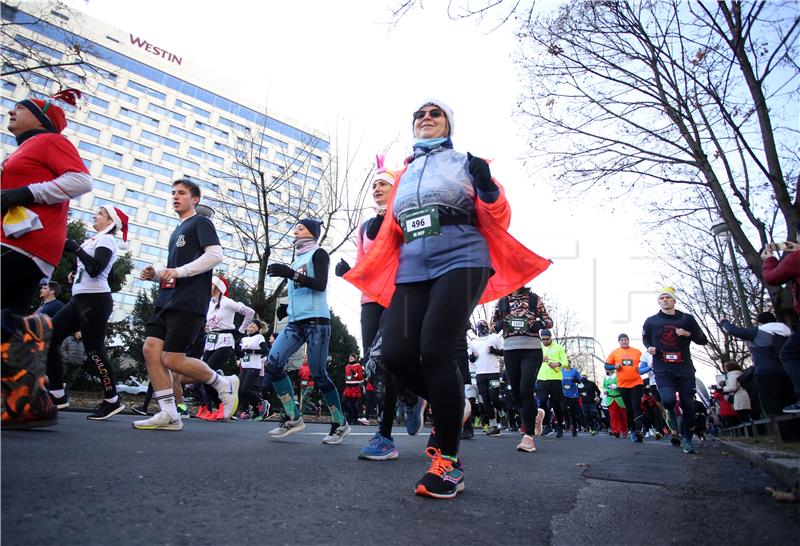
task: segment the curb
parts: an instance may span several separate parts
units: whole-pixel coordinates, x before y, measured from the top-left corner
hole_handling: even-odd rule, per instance
[[[715,437],[714,439],[727,449],[757,466],[788,488],[800,488],[800,457],[772,450],[742,446],[734,442],[720,439]]]

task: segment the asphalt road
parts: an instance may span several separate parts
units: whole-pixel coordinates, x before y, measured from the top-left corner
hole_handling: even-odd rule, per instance
[[[185,421],[182,432],[133,431],[133,416],[119,415],[106,422],[87,422],[85,414],[65,412],[56,428],[2,432],[2,545],[54,545],[343,544],[612,544],[797,544],[800,528],[797,505],[775,505],[763,488],[775,484],[771,478],[711,442],[699,443],[699,455],[685,455],[665,441],[636,444],[602,435],[539,439],[537,453],[517,453],[518,434],[505,433],[496,439],[481,434],[462,444],[466,491],[454,500],[442,501],[414,496],[413,487],[426,468],[425,437],[410,437],[397,428],[398,461],[377,462],[356,460],[358,449],[375,430],[359,426],[339,447],[320,444],[329,427],[309,424],[304,432],[282,440],[269,440],[266,433],[275,423]]]

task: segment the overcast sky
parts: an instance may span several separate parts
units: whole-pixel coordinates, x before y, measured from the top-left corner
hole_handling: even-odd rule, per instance
[[[425,9],[411,12],[396,26],[389,25],[391,2],[365,1],[186,1],[70,0],[69,4],[121,30],[136,34],[207,69],[210,82],[218,72],[239,83],[238,94],[308,125],[360,147],[360,160],[366,170],[375,153],[391,145],[386,165],[398,165],[411,149],[411,114],[426,97],[437,97],[453,107],[455,120],[454,145],[457,150],[492,159],[492,173],[505,185],[513,210],[511,233],[535,252],[554,260],[554,265],[531,284],[535,292],[545,293],[576,313],[584,326],[580,334],[596,337],[606,354],[616,347],[617,334],[627,332],[638,346],[644,319],[658,310],[656,298],[660,286],[649,250],[641,246],[643,212],[631,205],[606,203],[591,199],[559,200],[551,181],[538,168],[522,165],[527,139],[515,121],[515,106],[520,87],[513,62],[513,28],[509,26],[490,33],[470,21],[453,22],[445,16],[445,1],[425,1]],[[360,338],[358,293],[350,284],[331,276],[331,304],[353,334]],[[354,247],[342,254],[354,256]]]

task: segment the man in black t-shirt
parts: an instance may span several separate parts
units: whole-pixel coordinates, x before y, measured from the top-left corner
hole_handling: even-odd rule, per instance
[[[148,322],[143,350],[151,382],[160,411],[151,418],[134,422],[134,428],[142,430],[182,430],[182,422],[176,406],[172,384],[172,372],[184,376],[191,381],[202,382],[216,389],[224,406],[224,419],[229,419],[237,410],[239,381],[237,376],[220,376],[199,359],[188,357],[186,353],[204,326],[209,301],[213,267],[222,262],[223,252],[214,227],[210,220],[194,211],[201,195],[199,186],[186,178],[174,181],[172,188],[173,207],[181,220],[170,238],[166,269],[157,269],[151,265],[144,268],[141,279],[160,282],[161,288],[155,301],[155,308]]]
[[[690,344],[706,345],[708,341],[701,328],[693,316],[675,309],[675,290],[668,286],[659,293],[658,302],[661,309],[658,313],[646,319],[643,328],[643,342],[649,354],[653,355],[652,364],[658,389],[664,408],[673,415],[676,404],[676,393],[678,394],[682,417],[680,425],[684,453],[696,453],[692,440],[695,417],[694,413],[695,373],[690,351]]]

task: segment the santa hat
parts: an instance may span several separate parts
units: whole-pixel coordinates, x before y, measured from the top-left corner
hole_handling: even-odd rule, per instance
[[[220,291],[223,296],[228,296],[228,283],[227,279],[223,276],[216,276],[216,275],[212,277],[212,285],[216,287]]]
[[[62,101],[73,106],[76,105],[77,99],[81,97],[81,92],[76,89],[65,89],[53,95],[48,100],[34,99],[26,99],[18,103],[24,106],[33,113],[46,130],[53,133],[61,133],[67,126],[66,116],[63,109],[51,102],[55,100]]]
[[[449,131],[446,137],[452,137],[454,130],[454,118],[452,109],[448,105],[441,101],[436,99],[430,99],[422,102],[414,111],[415,113],[426,106],[435,106],[441,109],[445,114],[448,123]],[[412,133],[413,131],[413,121],[412,123]]]
[[[128,225],[128,215],[118,208],[109,206],[105,206],[104,208],[113,222],[113,224],[122,234],[123,243],[117,246],[121,250],[126,250],[128,247],[127,243]]]
[[[667,286],[669,287],[665,287],[659,292],[658,297],[659,300],[661,298],[661,296],[666,295],[670,297],[674,300],[676,300],[676,293],[675,288]]]
[[[373,182],[381,180],[393,186],[396,181],[397,177],[396,173],[389,170],[384,167],[385,156],[379,153],[376,157],[376,174],[373,178]]]

